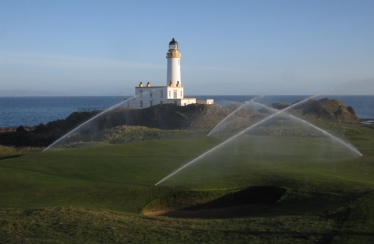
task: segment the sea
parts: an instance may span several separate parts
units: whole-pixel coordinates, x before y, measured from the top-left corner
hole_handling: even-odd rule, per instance
[[[56,97],[0,97],[0,128],[9,127],[30,126],[34,126],[42,123],[46,124],[49,122],[65,118],[74,112],[79,112],[99,110],[105,110],[131,97],[115,96],[78,96],[64,97],[58,96]],[[212,98],[217,105],[224,106],[235,103],[243,103],[256,97],[256,101],[264,104],[268,104],[276,102],[291,104],[302,100],[311,96],[304,95],[282,96],[275,96],[237,95],[238,96],[213,95],[195,96],[191,95],[185,97],[208,98]],[[374,123],[374,96],[323,96],[332,99],[338,99],[347,105],[353,107],[357,115],[366,123]]]

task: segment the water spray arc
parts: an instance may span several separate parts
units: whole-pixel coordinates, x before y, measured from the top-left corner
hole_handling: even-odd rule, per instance
[[[128,99],[127,99],[105,110],[88,120],[83,123],[72,130],[61,137],[57,140],[55,141],[42,151],[43,152],[44,152],[56,144],[61,141],[65,138],[72,133],[76,131],[83,126],[92,121],[98,117],[116,108],[130,100],[134,98],[133,97]]]
[[[52,147],[74,132],[81,128],[85,125],[94,120],[102,115],[111,111],[130,101],[131,101],[140,96],[148,96],[146,95],[156,91],[158,89],[152,89],[152,90],[142,93],[144,94],[134,96],[125,100],[121,101],[120,103],[116,104],[109,108],[101,112],[95,116],[88,120],[83,123],[61,137],[46,148],[42,151],[44,152]]]
[[[246,104],[247,103],[244,103],[240,106],[227,116],[219,123],[209,132],[207,136],[210,136],[212,134],[224,125],[225,125],[225,122],[230,118],[238,111],[243,108]],[[257,97],[254,98],[249,101],[250,102],[255,101]]]
[[[162,179],[154,185],[156,186],[170,178],[178,173],[182,170],[191,165],[200,159],[209,154],[213,152],[221,147],[237,138],[248,131],[262,124],[278,115],[279,115],[286,112],[291,109],[312,99],[321,95],[323,93],[319,93],[319,94],[314,95],[303,100],[295,103],[281,110],[277,110],[277,112],[248,127],[231,137],[214,147],[199,156],[191,161],[187,163]],[[360,156],[362,156],[362,155],[357,149],[353,150]]]
[[[291,118],[306,124],[317,130],[323,134],[329,137],[330,137],[343,145],[354,152],[359,156],[363,156],[361,152],[352,145],[348,143],[326,131],[314,125],[307,121],[297,117],[288,113],[284,113]],[[251,102],[251,103],[256,104],[272,111],[273,112],[279,111],[266,105],[255,102]]]

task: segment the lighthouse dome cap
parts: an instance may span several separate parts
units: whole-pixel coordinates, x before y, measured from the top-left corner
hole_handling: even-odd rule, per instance
[[[172,41],[169,42],[169,45],[173,45],[177,44],[178,46],[178,42],[174,40],[176,39],[172,38]]]

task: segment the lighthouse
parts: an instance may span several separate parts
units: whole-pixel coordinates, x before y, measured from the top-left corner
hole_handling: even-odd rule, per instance
[[[135,87],[135,97],[127,101],[127,108],[134,109],[141,109],[161,104],[174,104],[180,106],[186,106],[192,104],[198,103],[207,104],[213,104],[215,100],[211,99],[201,99],[198,101],[194,98],[184,98],[184,88],[181,83],[181,74],[180,70],[181,64],[180,65],[181,54],[178,47],[178,43],[173,37],[169,44],[169,48],[166,55],[167,61],[167,82],[166,86],[154,86],[148,81],[145,85],[141,80],[138,86]]]
[[[180,87],[181,85],[181,81],[180,64],[181,54],[179,51],[178,46],[178,42],[173,38],[169,43],[169,49],[166,55],[167,61],[167,84],[165,85],[169,86]]]

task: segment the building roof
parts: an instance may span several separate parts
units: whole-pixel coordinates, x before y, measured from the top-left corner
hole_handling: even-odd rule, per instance
[[[176,39],[172,38],[172,41],[169,42],[169,45],[172,45],[177,44],[178,46],[178,42],[174,40]]]

